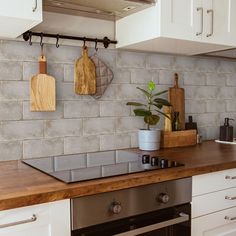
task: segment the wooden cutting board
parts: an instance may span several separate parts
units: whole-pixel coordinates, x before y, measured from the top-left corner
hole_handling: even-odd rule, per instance
[[[95,65],[92,60],[88,57],[88,51],[87,47],[83,47],[83,53],[82,57],[77,60],[75,64],[74,79],[74,89],[76,94],[85,95],[92,95],[96,93],[96,70]]]
[[[30,94],[31,100],[30,107],[31,111],[55,111],[56,109],[56,101],[55,78],[46,74],[46,60],[45,56],[40,56],[39,61],[39,74],[36,75],[31,78],[30,90]]]
[[[175,78],[174,87],[169,88],[169,94],[168,92],[169,97],[169,101],[172,105],[172,112],[179,112],[179,117],[181,130],[184,130],[185,128],[185,95],[184,90],[183,88],[179,88],[178,81],[178,75],[179,74],[175,73]]]

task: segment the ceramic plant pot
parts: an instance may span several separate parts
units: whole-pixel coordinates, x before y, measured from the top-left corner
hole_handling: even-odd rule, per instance
[[[138,135],[139,149],[148,151],[159,150],[160,148],[160,144],[161,130],[157,129],[150,130],[142,129],[140,129]]]

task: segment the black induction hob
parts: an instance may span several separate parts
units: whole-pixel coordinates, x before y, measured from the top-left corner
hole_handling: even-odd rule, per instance
[[[179,167],[184,165],[180,163],[168,159],[161,156],[157,156],[146,154],[138,154],[134,152],[125,150],[113,150],[115,151],[110,151],[67,155],[33,159],[23,160],[23,162],[39,170],[64,182],[69,183],[108,177],[140,172],[147,171],[170,168]]]

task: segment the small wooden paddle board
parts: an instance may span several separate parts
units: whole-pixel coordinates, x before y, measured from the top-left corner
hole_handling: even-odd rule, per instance
[[[77,60],[75,64],[74,79],[74,89],[76,94],[85,95],[92,95],[96,93],[96,70],[95,65],[92,60],[88,57],[88,51],[87,47],[83,47],[83,53],[82,57]]]
[[[39,74],[36,75],[31,78],[30,90],[30,94],[31,100],[30,107],[31,111],[55,111],[56,109],[56,95],[55,82],[55,78],[46,74],[46,57],[44,56],[40,56],[39,61]]]

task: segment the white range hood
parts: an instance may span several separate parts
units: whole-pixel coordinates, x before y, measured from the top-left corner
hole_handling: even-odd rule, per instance
[[[32,29],[32,31],[50,33],[55,34],[97,38],[102,38],[105,36],[112,40],[115,40],[115,24],[116,20],[127,16],[151,7],[155,5],[156,0],[43,0],[43,22]],[[60,39],[60,44],[65,45],[81,45],[83,44],[79,41],[64,40]],[[45,38],[43,41],[47,43],[55,43],[55,39]],[[39,38],[33,37],[32,42],[38,42]],[[109,48],[114,48],[114,45],[110,45]],[[93,46],[92,42],[90,46]]]
[[[43,5],[44,11],[59,13],[70,15],[76,15],[90,17],[98,18],[108,20],[115,20],[126,16],[154,5],[157,0],[44,0]]]

